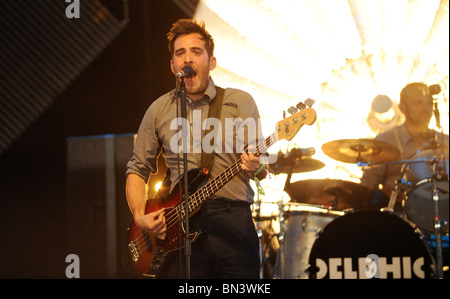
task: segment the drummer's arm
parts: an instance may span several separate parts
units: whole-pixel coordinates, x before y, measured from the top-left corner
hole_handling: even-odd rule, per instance
[[[383,184],[384,186],[386,175],[386,167],[383,165],[378,165],[376,166],[368,167],[363,170],[363,174],[361,178],[361,183],[369,186],[373,186],[377,187],[381,184]]]

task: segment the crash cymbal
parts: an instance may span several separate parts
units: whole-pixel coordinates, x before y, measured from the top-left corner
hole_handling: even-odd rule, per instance
[[[320,169],[326,165],[324,163],[316,159],[312,159],[310,155],[303,156],[299,153],[298,156],[294,150],[290,152],[285,154],[279,152],[276,162],[269,165],[270,171],[275,174],[286,173],[299,173],[308,172]]]
[[[316,205],[329,206],[336,210],[343,210],[351,208],[356,209],[379,209],[386,206],[389,200],[388,196],[376,187],[369,186],[349,181],[333,179],[312,179],[308,180],[303,180],[291,183],[288,186],[287,192],[291,198],[291,202],[302,203]]]
[[[386,142],[372,139],[342,139],[329,142],[323,145],[322,148],[323,152],[328,156],[336,160],[347,163],[368,162],[376,163],[394,161],[399,157],[399,150],[394,146]]]

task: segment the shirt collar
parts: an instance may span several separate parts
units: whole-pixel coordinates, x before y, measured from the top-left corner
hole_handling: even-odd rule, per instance
[[[214,99],[216,95],[216,90],[214,82],[212,78],[210,78],[208,86],[204,93],[202,97],[198,102],[208,101],[209,104],[213,98]],[[174,89],[172,92],[172,96],[171,101],[173,102],[177,97],[177,89]],[[187,99],[189,103],[191,103],[193,102],[188,98]]]
[[[407,129],[405,124],[402,124],[399,128],[401,141],[404,145],[405,144],[411,139],[411,137]]]

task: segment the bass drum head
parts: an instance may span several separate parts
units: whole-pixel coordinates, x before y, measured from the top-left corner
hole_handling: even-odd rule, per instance
[[[420,237],[408,223],[391,213],[367,210],[352,212],[336,219],[327,225],[319,235],[312,248],[309,259],[309,278],[314,279],[355,279],[378,278],[431,278],[433,266],[432,259],[428,249]]]

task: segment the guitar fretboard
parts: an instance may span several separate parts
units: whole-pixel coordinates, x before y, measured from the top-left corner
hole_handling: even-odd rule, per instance
[[[191,195],[188,200],[189,212],[195,211],[204,202],[213,195],[224,186],[232,179],[242,170],[241,166],[242,162],[242,159],[239,159],[226,169],[220,174],[218,176],[211,180]],[[263,141],[256,146],[255,150],[251,151],[255,156],[259,156],[263,153],[266,153],[268,148],[276,142],[278,141],[277,137],[275,133],[273,133]],[[183,220],[184,218],[184,209],[180,206],[177,212],[181,214]]]

